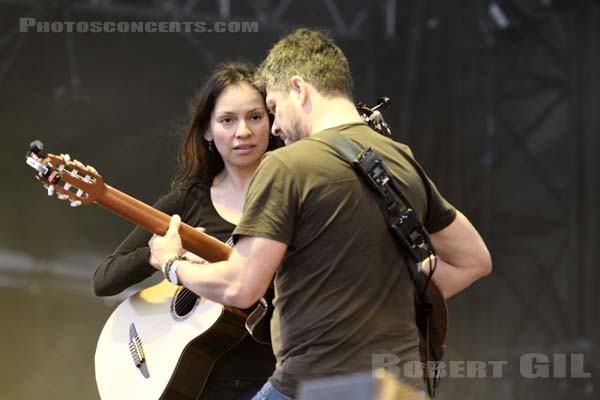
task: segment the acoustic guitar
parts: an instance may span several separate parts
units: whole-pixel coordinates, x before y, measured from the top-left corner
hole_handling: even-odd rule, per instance
[[[249,334],[260,343],[270,343],[268,324],[269,302],[262,298],[253,309],[244,310],[222,305],[200,297],[186,288],[174,285],[165,280],[159,284],[140,291],[127,299],[116,308],[106,323],[99,337],[95,355],[95,370],[97,386],[102,399],[196,399],[201,391],[215,362]],[[56,193],[72,202],[79,202],[83,205],[96,203],[124,218],[158,235],[164,235],[168,228],[170,216],[104,183],[102,176],[93,168],[63,155],[48,154],[42,157],[43,145],[37,141],[32,143],[31,151],[27,153],[26,162],[37,171],[36,178],[47,187],[51,185]],[[232,248],[182,222],[180,233],[184,248],[211,262],[223,261],[229,257]]]
[[[102,399],[160,399],[191,400],[198,398],[216,360],[250,334],[259,342],[270,343],[268,321],[271,311],[269,299],[262,298],[253,309],[244,310],[222,305],[200,297],[186,288],[173,285],[165,280],[157,285],[142,290],[128,298],[116,308],[106,323],[99,337],[95,355],[95,370],[97,386]],[[95,169],[63,155],[43,154],[43,144],[35,140],[26,156],[26,163],[36,170],[36,178],[47,188],[51,186],[59,196],[82,205],[97,203],[112,212],[158,235],[164,235],[168,228],[170,216],[108,185]],[[210,262],[227,260],[232,248],[182,222],[180,233],[184,248]],[[448,321],[446,301],[432,280],[426,291],[433,306],[435,323],[441,339],[445,342]],[[420,347],[422,360],[426,359],[424,341],[422,337]]]

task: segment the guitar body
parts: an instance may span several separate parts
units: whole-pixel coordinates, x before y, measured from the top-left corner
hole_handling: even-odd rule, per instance
[[[433,322],[438,333],[442,348],[444,348],[447,336],[449,320],[448,319],[448,311],[446,301],[441,291],[433,281],[430,281],[427,290],[427,297],[432,306]],[[431,357],[427,357],[427,342],[420,331],[420,339],[419,346],[420,358],[422,362],[431,361]],[[421,313],[418,305],[420,303],[418,298],[415,294],[416,321],[417,325],[422,324],[427,317]]]
[[[139,399],[193,400],[198,397],[216,360],[242,340],[247,333],[244,327],[245,315],[238,311],[204,299],[199,299],[192,292],[164,281],[156,285],[140,291],[126,300],[117,307],[106,323],[100,335],[95,354],[95,369],[98,389],[102,400]],[[135,358],[139,353],[144,356]]]

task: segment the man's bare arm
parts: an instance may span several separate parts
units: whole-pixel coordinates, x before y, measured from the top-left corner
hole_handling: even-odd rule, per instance
[[[434,280],[446,298],[450,297],[461,291],[480,278],[489,274],[492,268],[492,263],[490,254],[480,235],[467,218],[461,213],[457,211],[457,215],[455,219],[450,225],[438,232],[431,234],[431,240],[439,257],[436,270],[434,276]],[[424,269],[429,271],[429,264],[425,262]]]
[[[280,264],[287,248],[285,244],[270,239],[255,237],[242,237],[234,247],[229,260],[217,263],[197,266],[191,263],[185,263],[180,266],[177,272],[180,280],[183,285],[200,295],[223,304],[228,304],[240,308],[246,308],[251,306],[263,296],[272,280],[276,270]]]
[[[228,260],[221,262],[209,264],[200,264],[190,261],[182,261],[178,263],[177,275],[180,283],[199,295],[216,302],[242,308],[250,307],[265,293],[287,249],[287,245],[270,239],[255,237],[242,237],[235,246]],[[149,244],[152,253],[151,264],[159,270],[170,258],[184,253],[179,235],[180,217],[174,216],[171,220],[168,230],[164,237],[154,236]]]

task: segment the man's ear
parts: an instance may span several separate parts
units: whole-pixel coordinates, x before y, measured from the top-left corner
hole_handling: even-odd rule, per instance
[[[297,97],[299,101],[301,106],[303,106],[307,100],[309,89],[308,84],[300,75],[295,75],[290,78],[291,89],[290,91]]]

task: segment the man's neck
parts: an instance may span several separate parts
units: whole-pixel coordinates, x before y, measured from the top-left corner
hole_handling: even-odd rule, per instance
[[[328,98],[322,97],[314,103],[315,111],[314,116],[310,125],[310,136],[320,131],[342,125],[364,122],[353,103],[348,99],[341,97]]]

